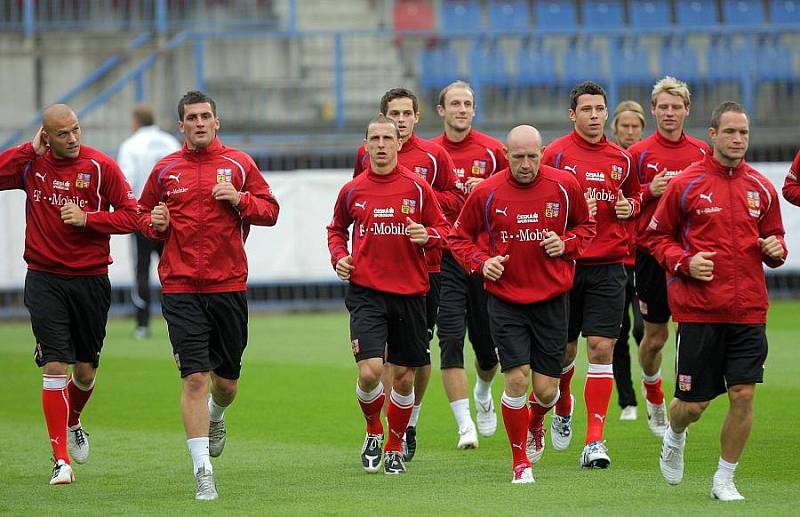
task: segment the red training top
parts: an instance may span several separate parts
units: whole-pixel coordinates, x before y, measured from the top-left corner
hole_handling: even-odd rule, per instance
[[[454,171],[458,179],[458,186],[463,189],[465,180],[472,177],[484,179],[508,167],[503,145],[499,140],[479,132],[474,129],[470,129],[463,140],[456,142],[451,141],[444,132],[429,140],[442,146],[452,159],[454,164]]]
[[[800,150],[796,156],[786,177],[782,190],[784,198],[791,203],[800,206],[800,184],[798,181],[798,175],[800,175]]]

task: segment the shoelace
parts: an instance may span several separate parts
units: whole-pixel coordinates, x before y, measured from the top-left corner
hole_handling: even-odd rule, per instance
[[[205,472],[198,477],[197,478],[197,487],[199,492],[205,492],[210,491],[214,489],[213,478],[212,474]]]
[[[680,451],[679,447],[667,444],[663,451],[664,457],[664,461],[669,463],[670,462],[679,459]]]
[[[209,433],[209,438],[213,440],[220,440],[224,435],[224,426],[223,421],[214,422],[216,421],[211,421]]]
[[[604,443],[605,442],[593,442],[593,443],[589,445],[589,453],[606,453],[606,447]]]
[[[368,436],[365,441],[365,445],[364,449],[365,451],[371,449],[376,449],[380,448],[379,442],[377,437],[373,436]]]
[[[555,428],[558,433],[563,437],[569,436],[571,434],[570,417],[561,417],[559,416],[557,421],[554,420],[555,424]]]
[[[88,434],[80,427],[71,431],[74,433],[76,445],[80,448],[86,444],[86,437]]]

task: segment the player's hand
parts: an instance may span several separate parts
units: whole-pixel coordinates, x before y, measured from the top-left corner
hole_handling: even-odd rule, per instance
[[[665,190],[669,180],[666,176],[667,169],[665,167],[663,170],[654,176],[649,186],[649,189],[653,197],[659,197],[663,194]]]
[[[47,150],[47,145],[45,141],[44,135],[45,131],[43,127],[40,127],[37,131],[32,141],[32,145],[36,155],[41,156],[45,154]]]
[[[615,203],[615,212],[618,219],[626,219],[630,218],[633,213],[633,206],[631,202],[625,197],[623,192],[620,189],[617,194],[617,199]]]
[[[170,222],[170,216],[168,208],[164,202],[158,202],[160,203],[151,210],[151,224],[156,231],[161,232],[165,232],[169,226]]]
[[[784,257],[784,249],[779,240],[774,235],[766,238],[759,238],[758,243],[760,246],[763,254],[774,260],[782,260]]]
[[[593,217],[597,214],[597,201],[590,192],[586,191],[584,195],[585,195],[590,216]]]
[[[78,227],[86,227],[87,215],[78,205],[72,202],[69,202],[62,206],[60,212],[62,221],[66,224]]]
[[[233,185],[231,182],[222,182],[215,185],[212,190],[212,195],[216,201],[228,201],[234,207],[238,206],[240,199],[240,194]]]
[[[411,242],[415,244],[422,245],[427,244],[429,237],[429,235],[424,225],[414,222],[411,218],[407,217],[406,222],[406,233],[409,237]]]
[[[344,280],[349,280],[351,273],[355,268],[352,264],[352,255],[347,256],[342,258],[337,261],[335,269],[337,275],[339,279]]]
[[[464,183],[464,189],[466,193],[470,193],[473,188],[478,184],[483,181],[484,181],[484,178],[473,177],[469,177]]]
[[[489,258],[484,264],[482,272],[485,278],[491,281],[497,281],[502,276],[504,269],[503,263],[509,259],[509,254],[504,256],[497,256]]]
[[[691,259],[689,266],[689,272],[691,277],[701,281],[707,282],[713,280],[713,276],[714,262],[710,258],[716,255],[716,252],[705,252],[701,251],[694,255]]]
[[[542,246],[549,257],[554,258],[563,255],[565,248],[565,244],[558,234],[552,231],[550,231],[545,234],[546,238],[540,242],[540,246]]]

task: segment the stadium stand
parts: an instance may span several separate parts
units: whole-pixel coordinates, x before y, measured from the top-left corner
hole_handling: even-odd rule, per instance
[[[676,24],[679,28],[686,29],[703,29],[716,28],[719,18],[715,0],[676,0],[675,8],[676,10]]]
[[[491,33],[517,33],[526,34],[531,30],[530,11],[529,2],[522,0],[490,0],[487,5],[488,23],[488,28]]]
[[[585,0],[581,2],[582,10],[583,27],[592,30],[604,29],[615,30],[625,28],[625,22],[623,2],[620,0],[611,0],[607,1],[595,0]]]
[[[722,14],[724,24],[728,26],[755,28],[762,27],[765,23],[765,16],[762,2],[757,1],[723,0],[722,5]]]
[[[537,0],[536,5],[535,28],[538,33],[552,31],[573,31],[578,29],[578,25],[577,10],[574,2],[561,0]]]
[[[658,0],[654,1],[634,1],[629,4],[630,12],[630,25],[632,29],[663,29],[670,28],[672,24],[672,9],[669,1],[665,0]]]
[[[440,19],[440,25],[444,34],[449,35],[479,35],[483,30],[484,26],[481,6],[477,0],[442,0],[441,4]]]

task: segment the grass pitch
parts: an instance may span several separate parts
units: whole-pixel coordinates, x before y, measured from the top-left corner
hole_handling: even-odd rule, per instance
[[[32,361],[33,340],[28,323],[3,323],[0,329],[0,355],[4,363],[0,400],[0,513],[16,515],[66,515],[292,514],[386,515],[554,513],[568,515],[689,514],[796,515],[800,474],[797,467],[800,378],[797,373],[800,303],[780,302],[772,306],[768,328],[770,349],[764,383],[757,390],[755,426],[737,472],[737,485],[747,500],[742,503],[721,503],[708,498],[719,452],[719,430],[728,404],[724,397],[716,400],[699,423],[692,426],[688,439],[684,482],[675,488],[664,483],[658,468],[659,441],[647,430],[641,396],[638,421],[621,423],[614,393],[605,432],[613,465],[607,470],[581,470],[577,464],[585,428],[585,410],[581,398],[586,363],[585,349],[580,349],[573,389],[578,401],[575,412],[575,438],[569,450],[556,454],[549,445],[535,472],[536,484],[512,487],[510,451],[501,421],[492,438],[481,438],[479,450],[456,451],[457,430],[438,375],[438,344],[432,344],[435,370],[420,417],[417,454],[405,476],[368,475],[361,470],[359,456],[365,428],[354,393],[356,373],[349,345],[347,313],[252,316],[239,397],[227,413],[228,441],[224,454],[214,462],[220,500],[208,503],[194,501],[194,480],[179,413],[180,382],[162,321],[155,318],[152,339],[137,342],[130,338],[131,321],[111,320],[95,392],[83,415],[84,428],[90,433],[91,455],[88,464],[75,466],[77,484],[50,488],[50,451],[41,408],[41,374]],[[664,358],[665,392],[672,392],[674,341],[671,335]],[[495,403],[499,407],[502,380],[494,381]]]

